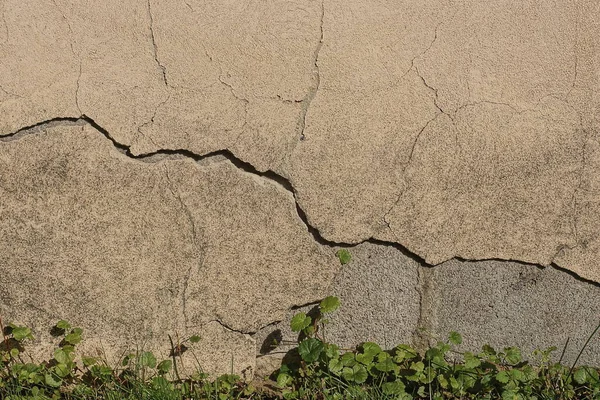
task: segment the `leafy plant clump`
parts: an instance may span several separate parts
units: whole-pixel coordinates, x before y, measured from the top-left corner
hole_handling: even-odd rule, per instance
[[[211,381],[197,363],[194,373],[182,379],[179,372],[183,365],[182,352],[189,350],[197,361],[193,347],[201,338],[194,335],[175,344],[170,336],[171,354],[161,361],[150,351],[139,351],[125,354],[118,366],[111,366],[102,357],[78,355],[77,347],[83,339],[83,329],[73,327],[66,321],[59,321],[51,330],[59,342],[50,359],[42,363],[26,362],[25,346],[34,338],[30,328],[13,324],[3,327],[0,345],[0,399],[12,400],[73,399],[213,399],[217,400],[236,399],[396,399],[400,400],[417,399],[481,399],[524,400],[600,399],[599,369],[575,364],[569,367],[550,361],[554,348],[534,352],[535,366],[524,360],[519,348],[509,347],[499,351],[487,345],[478,353],[457,352],[454,348],[462,343],[462,336],[455,332],[422,353],[407,345],[401,344],[390,350],[384,350],[376,343],[366,342],[354,349],[342,349],[326,340],[327,317],[341,306],[338,297],[330,296],[321,301],[316,309],[309,313],[299,312],[291,320],[291,329],[298,334],[298,344],[289,354],[291,360],[274,372],[270,380],[246,383],[238,375],[226,374]]]
[[[59,342],[50,359],[42,363],[26,362],[25,345],[34,338],[30,328],[13,324],[3,327],[0,319],[2,335],[0,343],[0,400],[89,399],[212,399],[221,400],[241,398],[250,399],[258,398],[251,386],[242,381],[239,376],[231,374],[223,375],[214,380],[209,380],[207,375],[198,366],[193,374],[185,379],[179,377],[178,367],[183,361],[181,355],[199,341],[201,337],[193,336],[175,345],[170,336],[171,346],[170,358],[159,361],[151,351],[139,351],[123,355],[118,366],[111,366],[101,357],[80,356],[76,355],[76,346],[82,341],[83,329],[72,327],[67,321],[61,320],[51,329],[51,333],[58,338]]]
[[[324,339],[323,331],[328,321],[325,317],[339,307],[339,300],[333,296],[322,300],[315,317],[302,312],[295,315],[291,322],[291,329],[300,334],[297,350],[297,362],[283,366],[273,375],[284,399],[436,399],[495,399],[510,400],[559,399],[600,399],[599,369],[585,366],[575,368],[551,362],[551,355],[555,348],[534,352],[535,366],[524,360],[518,348],[509,347],[499,351],[487,345],[478,353],[465,352],[460,353],[452,349],[462,343],[462,336],[456,332],[451,332],[447,339],[439,342],[421,354],[410,346],[401,344],[390,350],[384,350],[377,343],[367,342],[352,350],[343,350]]]

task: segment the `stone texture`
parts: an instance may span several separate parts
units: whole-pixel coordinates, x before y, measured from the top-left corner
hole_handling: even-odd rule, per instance
[[[209,344],[221,348],[247,346],[235,367],[249,367],[247,354],[254,353],[254,342],[239,333],[253,331],[284,316],[289,307],[322,298],[336,268],[333,253],[316,244],[297,214],[292,195],[277,183],[239,169],[225,158],[205,159],[199,164],[187,158],[135,160],[124,155],[101,133],[86,123],[62,123],[15,136],[0,142],[0,195],[3,200],[0,210],[0,253],[2,314],[7,319],[49,327],[62,317],[86,329],[91,337],[148,339],[150,344],[164,343],[167,333],[177,332],[181,336],[212,326],[207,332]],[[224,365],[230,365],[229,353],[224,351],[213,361],[206,358],[218,353],[202,355],[220,371]],[[216,321],[236,331],[220,333],[210,324]]]
[[[485,343],[499,349],[508,346],[520,346],[524,356],[530,356],[533,350],[556,346],[555,358],[559,358],[565,344],[570,338],[563,361],[568,365],[572,363],[588,337],[600,322],[596,306],[600,300],[600,287],[579,280],[563,271],[551,267],[541,268],[531,265],[498,261],[462,262],[453,260],[433,268],[426,268],[428,284],[425,294],[423,314],[428,316],[425,326],[436,338],[445,338],[451,330],[457,331],[463,335],[461,350],[479,351]],[[596,336],[580,359],[580,363],[595,365],[600,363],[600,338]]]

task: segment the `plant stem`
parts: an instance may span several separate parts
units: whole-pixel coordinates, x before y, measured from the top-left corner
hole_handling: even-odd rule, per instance
[[[173,360],[173,364],[175,375],[178,381],[181,381],[178,370],[177,365],[175,350],[174,344],[172,339],[171,335],[168,335],[169,340],[171,345],[171,355]]]
[[[600,329],[600,323],[599,323],[589,337],[580,351],[569,371],[566,381],[569,379],[576,365],[584,351],[593,337]]]

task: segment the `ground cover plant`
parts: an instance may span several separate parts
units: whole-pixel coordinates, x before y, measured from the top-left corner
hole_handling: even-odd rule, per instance
[[[49,360],[41,363],[27,362],[25,345],[34,338],[28,327],[11,324],[2,327],[3,334],[0,349],[0,398],[8,400],[23,399],[257,399],[501,399],[600,399],[599,369],[586,366],[566,366],[550,360],[555,348],[534,352],[534,364],[523,360],[520,350],[514,347],[497,350],[485,345],[479,353],[456,353],[452,347],[462,343],[461,335],[453,331],[447,338],[421,353],[409,346],[401,344],[390,350],[384,350],[377,343],[367,342],[354,349],[343,349],[325,340],[325,329],[328,323],[327,316],[341,306],[338,298],[331,296],[326,298],[310,313],[299,312],[291,319],[291,329],[298,333],[298,345],[285,358],[289,361],[265,381],[245,382],[232,373],[212,379],[201,371],[200,364],[192,376],[180,377],[177,366],[183,349],[191,349],[201,338],[193,336],[175,345],[171,339],[171,354],[160,362],[152,352],[142,351],[125,354],[119,366],[109,366],[104,359],[77,354],[77,346],[82,340],[83,331],[61,320],[51,330],[61,340]]]
[[[34,338],[30,328],[10,323],[4,326],[0,317],[0,400],[89,399],[149,399],[179,400],[188,399],[326,399],[331,400],[354,399],[427,399],[431,400],[464,399],[539,400],[587,399],[600,400],[599,368],[577,365],[578,361],[591,339],[600,329],[600,324],[593,331],[573,364],[568,366],[552,360],[556,348],[535,351],[531,356],[532,362],[526,361],[517,347],[510,347],[498,350],[486,345],[478,353],[458,352],[454,347],[462,343],[462,336],[455,331],[422,353],[404,343],[387,350],[372,342],[366,342],[354,349],[343,349],[325,339],[329,316],[341,306],[338,297],[328,296],[309,312],[298,312],[291,320],[291,329],[298,334],[297,346],[284,357],[284,364],[267,379],[245,382],[239,376],[228,374],[212,378],[203,372],[194,351],[194,344],[203,339],[197,336],[174,342],[167,334],[172,352],[162,360],[150,351],[138,351],[124,354],[118,365],[109,365],[104,358],[79,354],[77,347],[83,339],[83,331],[63,320],[50,329],[58,344],[48,360],[41,362],[28,361],[26,347]],[[189,350],[196,360],[195,373],[181,377],[182,353]],[[352,259],[348,250],[340,250],[337,255],[343,265]]]
[[[292,330],[299,333],[296,362],[284,365],[276,372],[275,378],[284,399],[436,399],[501,399],[505,400],[548,399],[600,399],[600,384],[598,368],[576,365],[566,366],[550,360],[556,348],[534,351],[532,363],[525,361],[519,349],[514,346],[498,350],[486,345],[477,353],[454,351],[453,347],[462,343],[461,334],[452,331],[446,340],[438,342],[422,353],[407,345],[401,344],[390,350],[384,350],[377,343],[367,342],[352,350],[343,350],[334,344],[328,343],[322,333],[328,322],[327,315],[339,308],[339,300],[333,296],[322,301],[312,316],[302,312],[295,315],[291,322]],[[580,357],[590,340],[600,328],[600,324],[591,335],[579,354]]]

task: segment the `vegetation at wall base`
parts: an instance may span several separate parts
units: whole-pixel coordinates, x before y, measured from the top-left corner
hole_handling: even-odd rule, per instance
[[[485,345],[479,353],[458,353],[452,349],[463,341],[456,331],[421,354],[408,345],[399,345],[390,350],[384,350],[377,343],[367,342],[354,349],[343,349],[326,341],[324,335],[328,315],[341,306],[338,298],[331,296],[326,298],[310,313],[299,312],[291,320],[291,329],[298,334],[298,344],[286,357],[287,362],[268,379],[245,383],[239,376],[227,374],[212,380],[197,367],[197,372],[183,379],[179,376],[178,366],[184,348],[193,351],[193,347],[201,338],[193,336],[175,345],[170,337],[171,355],[160,362],[152,352],[140,351],[125,355],[118,367],[110,366],[101,358],[76,355],[76,347],[82,341],[83,330],[73,327],[66,321],[59,321],[51,330],[61,340],[49,361],[40,363],[25,362],[25,345],[34,338],[30,328],[13,324],[0,325],[3,333],[0,345],[0,400],[29,399],[33,400],[54,399],[163,399],[167,400],[200,399],[329,399],[333,400],[352,399],[427,399],[431,400],[464,399],[540,400],[585,399],[600,400],[599,368],[575,365],[567,366],[550,360],[555,348],[533,352],[534,362],[524,361],[519,348],[511,347],[499,351]],[[599,324],[579,353],[580,356],[592,337],[600,328]]]

